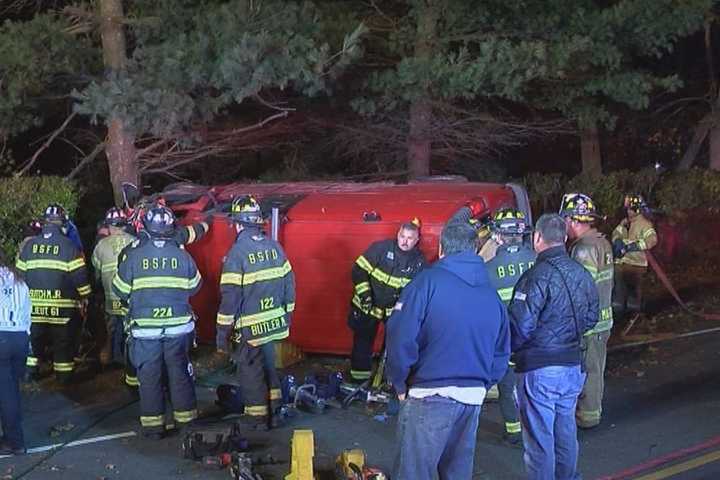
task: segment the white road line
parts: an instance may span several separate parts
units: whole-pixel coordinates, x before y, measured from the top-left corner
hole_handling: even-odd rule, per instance
[[[30,454],[46,452],[61,447],[73,447],[122,438],[132,437],[138,435],[134,430],[126,432],[115,434],[99,436],[75,441],[65,444],[61,443],[28,449],[27,453]],[[0,455],[0,459],[14,457],[11,455]]]

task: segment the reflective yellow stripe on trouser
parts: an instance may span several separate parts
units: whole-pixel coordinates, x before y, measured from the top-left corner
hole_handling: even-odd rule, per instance
[[[269,399],[272,403],[272,401],[277,401],[282,399],[282,393],[280,389],[275,388],[271,388],[269,391]]]
[[[197,418],[197,410],[195,409],[185,411],[174,411],[173,414],[174,420],[179,423],[188,423]]]
[[[599,424],[601,419],[601,410],[585,411],[577,410],[576,414],[576,418],[578,422],[581,426],[584,425],[593,426]]]
[[[350,374],[353,379],[360,380],[365,380],[369,379],[371,375],[371,371],[359,370],[350,370]]]
[[[125,384],[131,387],[139,387],[139,381],[137,377],[136,376],[132,376],[128,374],[125,374]]]
[[[164,415],[157,415],[155,416],[140,416],[141,427],[162,427],[164,420]]]
[[[38,365],[38,358],[33,356],[28,356],[26,360],[26,366],[32,368],[37,367]]]
[[[510,434],[517,434],[521,432],[521,422],[505,422],[505,428],[507,433]]]
[[[267,405],[245,406],[245,413],[249,416],[261,417],[262,416],[268,416],[269,410]]]
[[[74,368],[74,362],[54,362],[53,364],[53,368],[55,372],[59,372],[64,373],[72,372]]]

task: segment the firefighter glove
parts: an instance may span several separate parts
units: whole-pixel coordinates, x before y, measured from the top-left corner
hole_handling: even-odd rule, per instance
[[[622,240],[621,239],[617,239],[613,242],[612,246],[613,252],[614,257],[619,259],[620,258],[624,257],[625,254],[627,250],[626,251],[626,246]]]
[[[372,298],[372,296],[368,294],[369,295],[364,295],[360,297],[361,306],[362,310],[367,312],[368,311],[372,308],[373,303]]]
[[[482,214],[487,213],[488,208],[484,200],[480,198],[475,198],[467,202],[466,206],[471,210],[472,216],[474,218],[480,217]]]
[[[636,242],[633,242],[626,245],[625,248],[626,253],[628,252],[632,252],[641,251],[640,245]]]

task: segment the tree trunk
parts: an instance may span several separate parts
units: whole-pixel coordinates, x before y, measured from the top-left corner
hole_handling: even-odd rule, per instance
[[[602,162],[600,146],[599,133],[597,125],[593,123],[592,125],[586,127],[581,130],[581,149],[582,173],[589,175],[602,175]]]
[[[429,79],[421,87],[423,94],[411,103],[409,116],[408,161],[409,178],[415,178],[430,175],[430,168],[432,136],[431,130],[432,122],[432,104],[429,97],[430,91]],[[436,46],[436,33],[439,14],[439,6],[435,2],[422,4],[419,11],[414,54],[416,58],[422,61],[429,61],[433,56]]]
[[[106,153],[108,161],[111,181],[116,205],[122,205],[122,191],[121,187],[123,182],[132,182],[139,186],[139,177],[136,159],[137,155],[134,135],[128,132],[120,118],[116,117],[107,118],[108,130]],[[108,72],[116,72],[123,71],[126,67],[126,40],[123,25],[124,14],[123,13],[122,0],[100,0],[101,36],[104,62]]]
[[[701,119],[695,127],[693,137],[687,149],[678,165],[678,170],[687,170],[692,167],[703,143],[709,132],[712,125],[713,116],[711,111]]]
[[[720,171],[720,119],[716,119],[716,120],[710,132],[710,153],[709,166],[711,170]]]

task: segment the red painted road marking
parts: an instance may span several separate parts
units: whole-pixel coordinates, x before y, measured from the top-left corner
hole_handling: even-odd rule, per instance
[[[613,474],[596,479],[599,480],[623,480],[643,472],[670,462],[675,461],[694,454],[720,445],[720,436],[716,436],[702,443],[672,452]]]

